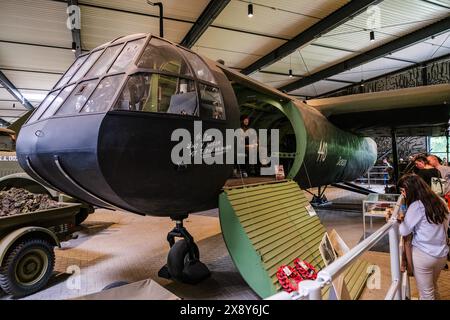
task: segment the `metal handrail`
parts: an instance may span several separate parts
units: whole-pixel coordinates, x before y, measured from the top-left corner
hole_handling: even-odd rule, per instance
[[[391,217],[387,223],[370,236],[339,258],[319,272],[316,280],[305,280],[299,283],[298,292],[289,293],[283,292],[278,293],[268,298],[268,300],[296,300],[303,299],[318,300],[322,299],[321,294],[321,289],[330,284],[351,265],[365,252],[371,248],[383,238],[387,234],[389,234],[390,257],[392,284],[385,299],[394,299],[398,300],[406,298],[401,294],[402,280],[400,269],[400,261],[399,238],[398,223],[397,219],[400,208],[404,198],[400,195],[396,203]]]
[[[367,178],[366,178],[363,176],[355,180],[362,181],[367,181],[367,183],[369,186],[370,189],[371,187],[371,182],[374,181],[385,181],[385,179],[383,178],[372,178],[372,176],[383,176],[387,174],[387,170],[388,166],[372,166],[367,172]],[[372,171],[375,169],[384,169],[384,171]]]

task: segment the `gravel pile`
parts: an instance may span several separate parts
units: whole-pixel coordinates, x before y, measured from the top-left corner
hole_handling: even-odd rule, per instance
[[[0,217],[7,216],[24,213],[29,213],[40,210],[43,210],[60,207],[57,201],[52,200],[48,195],[40,194],[34,194],[24,189],[16,188],[12,188],[8,190],[0,192]]]

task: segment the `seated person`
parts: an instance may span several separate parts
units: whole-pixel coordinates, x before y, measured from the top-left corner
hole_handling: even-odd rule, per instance
[[[416,157],[414,161],[416,169],[416,174],[422,178],[430,187],[431,185],[431,179],[434,177],[440,178],[441,176],[440,172],[437,169],[430,165],[426,157],[422,155],[420,155]]]

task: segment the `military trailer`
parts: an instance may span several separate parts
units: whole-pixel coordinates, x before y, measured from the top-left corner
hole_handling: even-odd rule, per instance
[[[67,196],[47,186],[40,184],[25,173],[18,163],[15,150],[16,132],[7,128],[0,128],[0,191],[10,190],[12,188],[24,189],[34,194],[47,194],[52,200],[60,201],[57,208],[35,211],[31,213],[24,213],[7,216],[0,216],[0,289],[14,297],[22,297],[38,291],[45,287],[53,272],[55,255],[53,247],[59,247],[61,242],[71,239],[76,226],[85,220],[90,213],[94,211],[92,206],[80,203],[75,199]]]
[[[45,287],[53,272],[55,259],[54,247],[60,247],[60,242],[70,240],[75,229],[75,218],[80,209],[80,203],[66,203],[58,202],[58,207],[49,209],[0,217],[0,289],[16,298],[28,295],[38,291]]]

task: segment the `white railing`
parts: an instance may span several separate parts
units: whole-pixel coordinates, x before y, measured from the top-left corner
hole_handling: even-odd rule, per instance
[[[385,176],[388,175],[387,168],[389,167],[385,166],[372,166],[374,167],[370,168],[366,174],[356,180],[359,183],[363,183],[368,185],[368,189],[369,187],[370,189],[372,184],[378,185],[376,184],[384,184],[385,180],[386,180]],[[386,179],[389,180],[389,177]],[[378,182],[383,182],[381,183]]]
[[[410,297],[409,286],[409,278],[404,274],[403,279],[400,269],[400,241],[397,218],[404,197],[399,196],[392,215],[388,222],[369,237],[364,240],[345,254],[319,272],[316,280],[305,280],[299,283],[299,287],[297,291],[291,293],[283,292],[278,293],[266,299],[269,300],[321,300],[322,296],[321,292],[323,287],[330,286],[330,299],[336,299],[337,295],[331,283],[340,275],[365,252],[371,248],[383,238],[387,234],[389,234],[391,276],[392,282],[385,298],[387,300],[404,300]]]

